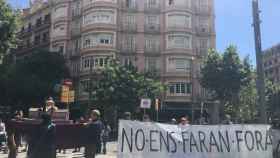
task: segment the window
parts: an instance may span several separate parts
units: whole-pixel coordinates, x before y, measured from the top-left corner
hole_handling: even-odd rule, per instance
[[[42,25],[42,18],[41,17],[37,19],[36,22],[36,26],[38,27]]]
[[[159,67],[158,63],[159,65],[158,58],[154,57],[149,57],[145,59],[145,70],[148,71],[156,71],[160,68]]]
[[[59,46],[59,53],[64,54],[64,46]]]
[[[145,21],[146,25],[155,25],[159,24],[159,16],[153,15],[147,15],[149,16],[145,16]]]
[[[57,18],[67,16],[67,7],[64,5],[56,7],[54,13],[54,17]]]
[[[191,68],[191,60],[186,58],[171,58],[168,60],[167,71],[170,72],[190,72]]]
[[[125,28],[126,29],[136,29],[136,16],[132,14],[127,14],[129,15],[125,15],[123,18],[123,25]]]
[[[49,32],[45,32],[44,34],[43,32],[43,40],[41,41],[45,42],[49,40],[48,37],[49,39]]]
[[[159,0],[146,0],[145,5],[146,8],[156,8],[160,5],[157,4],[159,4],[158,1]]]
[[[44,23],[49,23],[51,19],[50,18],[50,14],[46,14],[48,15],[45,15],[44,19]]]
[[[81,60],[83,61],[83,69],[89,69],[90,67],[90,62],[91,58],[89,57],[85,57]]]
[[[176,7],[185,8],[190,7],[191,0],[168,0],[166,1],[167,3],[167,7]]]
[[[170,83],[169,86],[169,94],[172,95],[180,95],[191,94],[192,90],[192,86],[191,83]]]
[[[159,51],[160,49],[160,39],[154,36],[146,36],[145,39],[145,49],[146,51],[150,51],[154,52],[155,51]]]
[[[184,27],[191,28],[191,17],[190,15],[180,14],[171,14],[173,15],[168,15],[168,27]]]
[[[97,10],[99,11],[92,12],[88,14],[87,13],[84,17],[84,23],[85,25],[89,24],[100,23],[110,23],[110,24],[114,23],[114,13],[113,11]]]
[[[201,32],[205,32],[209,31],[209,19],[206,17],[200,17],[199,20],[199,24],[200,30],[199,31]]]
[[[182,72],[190,71],[191,65],[191,64],[190,60],[184,59],[175,59],[175,64],[176,72],[177,72],[180,71],[178,72],[184,71]]]
[[[89,70],[92,65],[92,69],[106,68],[105,67],[107,66],[109,58],[108,60],[108,57],[101,57],[89,56],[91,57],[86,57],[82,58],[82,66],[83,70]]]
[[[123,48],[124,50],[128,50],[132,51],[136,50],[136,39],[135,35],[126,35],[128,36],[124,36],[123,43]]]
[[[129,8],[136,8],[136,0],[126,0],[126,7]]]
[[[98,34],[91,34],[84,36],[83,41],[83,47],[85,48],[89,48],[96,47],[98,45],[113,45],[113,34],[107,33],[102,33]]]
[[[208,8],[208,4],[209,6],[208,1],[209,0],[199,0],[199,6],[200,10],[207,10]]]
[[[168,35],[168,40],[167,38],[168,42],[167,47],[170,48],[183,48],[187,49],[191,48],[191,37],[190,35],[182,34],[174,34],[172,35]]]
[[[123,57],[122,64],[123,65],[127,67],[134,65],[133,64],[132,59],[129,57],[125,57],[124,59]]]
[[[34,39],[34,43],[36,44],[40,44],[41,36],[40,35],[36,35]]]
[[[199,44],[200,48],[203,49],[208,49],[209,47],[209,40],[207,39],[200,39]]]

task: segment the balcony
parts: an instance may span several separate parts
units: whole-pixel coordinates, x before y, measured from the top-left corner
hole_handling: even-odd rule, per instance
[[[33,27],[33,30],[36,32],[41,31],[47,29],[51,28],[50,27],[51,22],[50,19],[48,20],[46,20],[42,23],[38,23],[34,26],[36,27]]]
[[[195,10],[198,15],[211,15],[212,14],[210,6],[205,6],[203,7],[195,7]]]
[[[81,36],[81,32],[80,28],[72,28],[71,31],[71,36],[74,37]]]
[[[82,32],[88,32],[94,30],[101,30],[99,29],[106,30],[116,30],[117,28],[118,27],[114,24],[108,23],[94,23],[90,24],[85,24],[87,25],[83,24],[82,27]]]
[[[135,46],[130,47],[126,46],[120,46],[119,50],[121,54],[135,54],[137,50]]]
[[[144,10],[144,12],[153,13],[160,13],[161,10],[160,5],[159,3],[155,4],[153,4],[145,3]]]
[[[135,23],[136,24],[131,24],[125,23],[121,25],[121,31],[126,32],[137,32],[137,24]]]
[[[212,34],[211,29],[210,27],[206,26],[198,26],[200,27],[196,27],[196,32],[198,35],[207,36],[211,35]]]
[[[196,48],[196,54],[201,57],[205,57],[206,56],[208,52],[208,48]]]
[[[86,4],[83,5],[83,12],[85,12],[93,8],[98,8],[102,7],[111,8],[118,8],[118,6],[115,2],[111,1],[113,2],[103,1],[95,1],[97,2],[93,2]]]
[[[160,24],[145,24],[144,28],[145,32],[150,33],[160,33]]]
[[[138,6],[136,2],[138,1],[136,0],[135,3],[132,3],[128,4],[123,1],[121,5],[121,9],[126,11],[127,12],[137,12],[138,10]]]
[[[75,8],[72,12],[72,19],[78,18],[81,17],[82,13],[80,8],[76,9]]]
[[[192,28],[188,26],[184,26],[177,24],[171,24],[173,25],[168,25],[166,29],[166,32],[172,32],[176,31],[183,32],[193,33],[193,29]]]
[[[168,5],[167,7],[166,5],[165,12],[176,11],[187,11],[191,13],[193,13],[193,11],[191,7],[189,6],[174,5]]]
[[[158,46],[159,47],[149,48],[146,47],[144,50],[145,53],[152,55],[154,54],[155,55],[160,53],[160,47]]]

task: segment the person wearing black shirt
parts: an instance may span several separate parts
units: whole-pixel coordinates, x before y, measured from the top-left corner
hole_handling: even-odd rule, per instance
[[[103,125],[101,121],[100,120],[100,114],[99,110],[92,110],[90,116],[90,120],[86,125],[86,131],[87,143],[85,149],[85,158],[95,158],[96,153],[97,153],[99,148],[101,145],[101,134],[103,127]]]

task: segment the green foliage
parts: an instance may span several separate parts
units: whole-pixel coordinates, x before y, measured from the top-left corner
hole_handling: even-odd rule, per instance
[[[273,84],[271,81],[267,80],[266,81],[266,102],[268,109],[271,113],[271,114],[274,118],[276,116],[279,120],[280,109],[280,105],[279,107],[280,101],[280,85],[278,84]]]
[[[60,82],[64,77],[69,77],[69,73],[64,60],[63,56],[58,53],[43,51],[38,50],[32,53],[27,59],[19,61],[15,64],[10,65],[6,67],[5,74],[3,77],[4,88],[5,89],[6,98],[0,98],[2,104],[11,105],[23,105],[27,106],[36,105],[44,100],[46,96],[54,95],[54,85]],[[5,96],[0,96],[1,97],[5,97]]]
[[[248,59],[246,59],[242,62],[239,57],[237,51],[236,47],[230,45],[221,56],[217,51],[213,50],[209,51],[207,58],[201,71],[202,75],[200,80],[203,87],[213,92],[214,99],[219,100],[226,107],[222,107],[226,112],[230,112],[234,111],[232,107],[237,105],[239,100],[239,94],[244,86],[248,86],[252,78],[251,73],[251,68]]]
[[[158,81],[148,76],[147,74],[139,73],[136,68],[132,67],[133,66],[128,67],[122,66],[116,61],[112,61],[110,65],[101,73],[101,78],[94,84],[93,89],[93,96],[92,100],[94,104],[105,111],[112,111],[116,106],[118,110],[118,113],[122,113],[126,111],[135,112],[137,108],[140,104],[140,100],[142,97],[146,97],[154,99],[160,95],[164,90],[164,86]]]
[[[16,41],[16,32],[19,21],[20,21],[18,17],[20,17],[17,15],[19,15],[17,11],[15,11],[9,6],[5,0],[0,0],[0,41],[0,56],[7,53],[8,49],[13,47],[15,45]]]

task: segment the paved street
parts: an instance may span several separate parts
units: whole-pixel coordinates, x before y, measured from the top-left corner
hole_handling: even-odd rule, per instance
[[[115,142],[110,142],[112,143],[108,143],[107,147],[108,153],[105,155],[101,154],[96,157],[97,158],[116,158],[117,152],[117,143]],[[57,158],[82,158],[84,157],[83,153],[83,149],[80,151],[82,152],[72,153],[73,150],[67,150],[66,154],[60,153],[57,154]],[[26,158],[26,152],[22,153],[21,152],[18,156],[18,158]],[[0,153],[0,158],[6,158],[9,156],[6,154]]]

